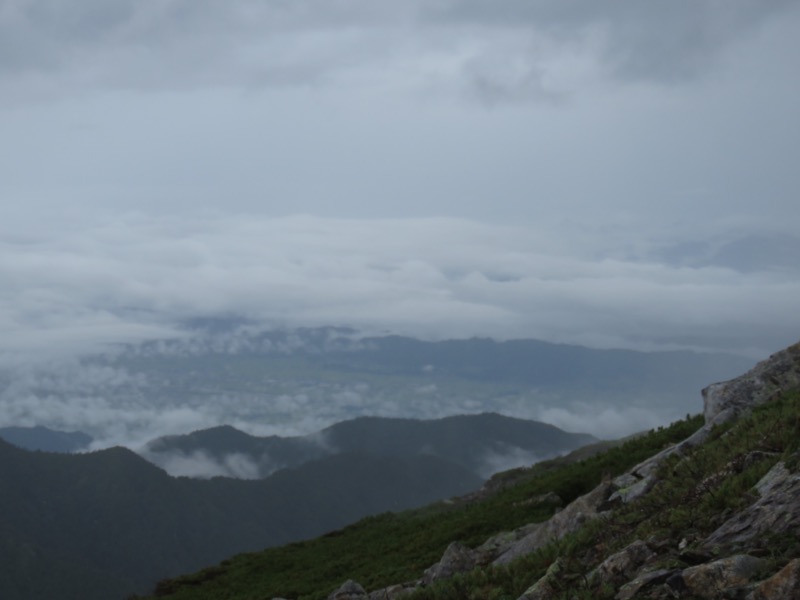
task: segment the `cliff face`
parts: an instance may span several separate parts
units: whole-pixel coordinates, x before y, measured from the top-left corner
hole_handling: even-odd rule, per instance
[[[749,600],[800,599],[800,343],[775,354],[745,374],[727,382],[712,385],[703,390],[705,425],[684,441],[667,448],[614,479],[605,480],[591,492],[576,499],[547,520],[497,535],[474,549],[453,542],[440,561],[416,581],[401,583],[368,593],[351,580],[328,597],[333,600],[391,600],[398,598],[516,597],[520,600],[549,600],[578,598],[653,599],[682,598],[739,598]],[[519,573],[528,569],[533,584],[519,591]]]

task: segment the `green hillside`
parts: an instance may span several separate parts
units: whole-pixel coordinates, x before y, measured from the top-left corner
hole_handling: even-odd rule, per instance
[[[553,514],[554,506],[549,500],[539,504],[529,504],[530,499],[553,491],[566,503],[589,491],[605,476],[619,474],[662,448],[685,438],[702,424],[702,417],[692,417],[633,440],[595,456],[564,466],[562,460],[544,462],[524,471],[516,470],[507,476],[514,478],[514,486],[503,488],[503,474],[494,478],[488,486],[501,489],[485,498],[475,498],[453,503],[440,503],[418,510],[396,514],[389,513],[365,519],[344,529],[317,539],[257,553],[241,555],[192,575],[161,582],[155,596],[179,599],[244,599],[282,597],[289,598],[323,599],[346,578],[354,578],[370,589],[420,577],[423,570],[437,561],[450,542],[457,540],[472,546],[480,544],[497,531],[509,530],[533,521],[546,519]]]

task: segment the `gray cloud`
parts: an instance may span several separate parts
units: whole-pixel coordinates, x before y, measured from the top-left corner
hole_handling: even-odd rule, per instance
[[[587,404],[583,403],[564,406],[544,406],[539,408],[534,418],[554,425],[567,431],[583,432],[588,431],[600,439],[614,440],[635,433],[646,431],[683,417],[686,414],[695,414],[699,412],[699,402],[689,403],[682,407],[664,407],[660,410],[652,407],[634,406],[622,408],[601,403]]]
[[[350,325],[370,331],[386,329],[431,338],[454,336],[529,337],[607,347],[713,349],[764,354],[791,341],[800,328],[793,300],[798,286],[795,270],[736,270],[703,262],[689,269],[684,260],[672,264],[659,259],[646,232],[607,238],[602,230],[585,232],[582,241],[563,248],[560,237],[576,238],[553,227],[540,229],[487,225],[456,219],[364,221],[298,217],[282,219],[222,217],[211,220],[134,219],[63,233],[51,231],[46,243],[6,244],[0,266],[3,306],[0,323],[5,332],[0,347],[9,362],[21,353],[72,353],[113,343],[185,335],[176,327],[184,318],[235,314],[273,325]],[[785,267],[784,255],[779,255],[777,267]],[[797,239],[786,231],[781,239]]]
[[[526,467],[553,456],[542,457],[532,452],[518,447],[509,446],[497,451],[491,451],[486,453],[478,470],[481,476],[487,479],[496,473],[520,467]]]
[[[523,29],[572,46],[595,46],[604,60],[610,73],[623,79],[668,82],[692,79],[707,72],[721,51],[757,30],[762,23],[797,6],[790,0],[763,1],[753,0],[661,0],[645,3],[629,0],[610,3],[591,3],[568,0],[504,0],[488,3],[477,0],[455,0],[439,4],[433,11],[443,23],[457,22],[508,29]]]
[[[380,31],[400,25],[408,11],[366,2],[328,3],[315,0],[295,2],[240,0],[227,3],[188,0],[88,2],[70,6],[48,0],[9,0],[0,13],[0,70],[15,88],[28,87],[33,95],[59,95],[71,88],[74,93],[97,87],[115,89],[179,89],[225,85],[244,88],[315,83],[333,71],[348,70],[385,53],[380,52]]]
[[[67,5],[49,0],[8,0],[0,13],[0,84],[9,96],[58,95],[71,87],[75,93],[94,87],[117,89],[176,89],[223,86],[243,88],[365,82],[376,85],[405,78],[415,87],[449,79],[457,87],[463,79],[485,103],[552,100],[564,97],[558,83],[565,56],[569,61],[601,56],[601,69],[622,79],[669,82],[695,78],[712,67],[721,51],[751,34],[763,23],[795,7],[791,0],[682,1],[641,3],[629,0],[607,4],[549,0],[530,2],[507,0],[491,3],[462,0],[394,3],[357,0],[336,3],[308,0],[292,2],[241,0],[223,3],[190,0],[87,2]]]

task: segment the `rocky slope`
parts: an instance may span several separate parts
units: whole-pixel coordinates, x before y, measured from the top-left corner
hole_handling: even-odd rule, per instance
[[[517,598],[521,600],[548,600],[580,598],[651,599],[684,598],[739,598],[749,600],[792,600],[800,596],[800,343],[775,354],[745,374],[730,381],[709,386],[703,391],[705,425],[684,441],[667,448],[618,477],[608,479],[546,520],[496,535],[475,548],[452,542],[439,562],[429,568],[421,578],[368,592],[351,580],[329,595],[330,600],[364,600],[486,598]],[[512,593],[524,570],[532,584],[518,594]]]

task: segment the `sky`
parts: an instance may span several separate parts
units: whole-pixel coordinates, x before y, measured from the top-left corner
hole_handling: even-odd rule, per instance
[[[800,68],[800,2],[792,0],[671,0],[596,2],[565,0],[227,0],[83,0],[0,0],[0,364],[98,351],[107,344],[173,336],[177,322],[192,317],[240,315],[274,325],[342,325],[425,337],[528,337],[600,347],[728,351],[760,359],[800,338],[800,201]]]

